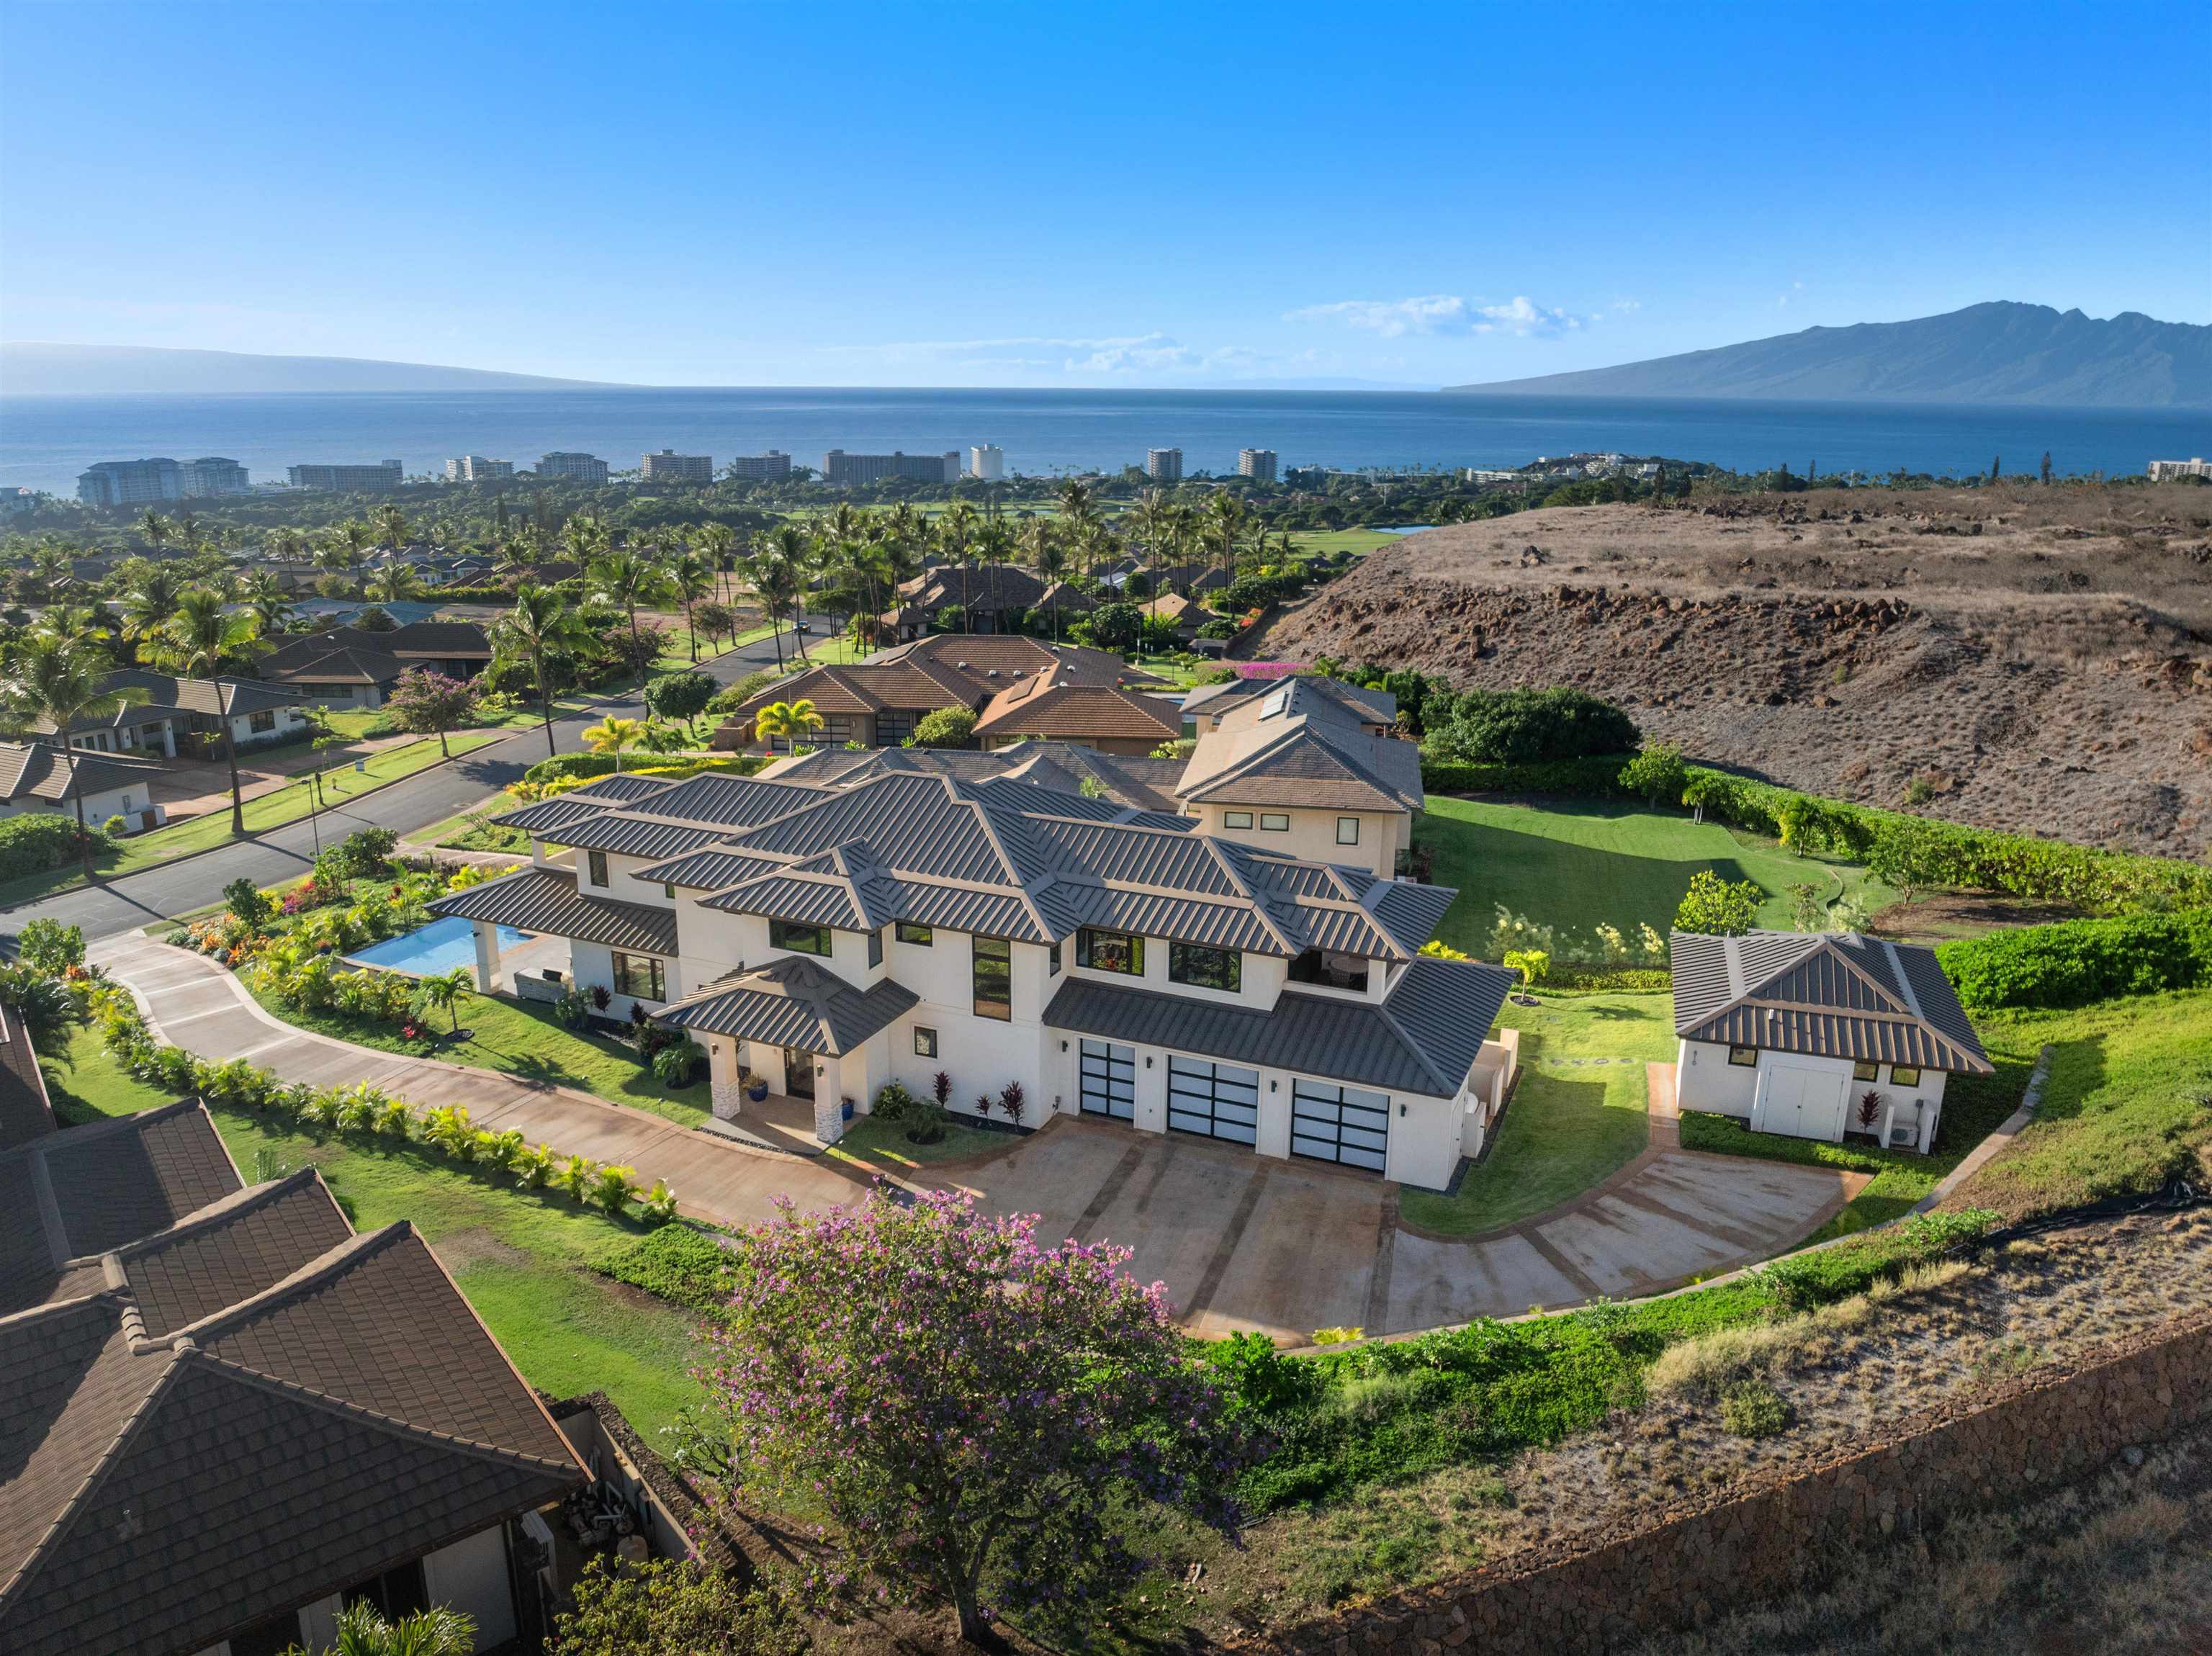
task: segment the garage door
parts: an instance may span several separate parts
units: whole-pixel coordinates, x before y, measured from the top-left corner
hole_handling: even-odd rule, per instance
[[[1387,1095],[1297,1079],[1293,1087],[1291,1149],[1293,1155],[1382,1172],[1386,1167],[1389,1103]]]
[[[1170,1056],[1168,1125],[1172,1129],[1252,1145],[1255,1144],[1259,1073],[1255,1070]]]
[[[1086,1040],[1080,1042],[1079,1106],[1083,1112],[1127,1120],[1134,1119],[1134,1048]]]
[[[1770,1070],[1767,1082],[1768,1097],[1761,1125],[1767,1131],[1839,1143],[1843,1136],[1849,1076],[1833,1071],[1776,1064]]]

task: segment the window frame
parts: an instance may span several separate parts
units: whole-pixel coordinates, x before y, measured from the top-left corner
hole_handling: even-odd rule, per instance
[[[1013,994],[1012,941],[983,934],[971,934],[971,1008],[975,1016],[1001,1022],[1012,1022]],[[1003,998],[984,993],[987,961],[995,968],[988,974],[991,980],[1003,981]]]
[[[1852,1070],[1852,1078],[1854,1082],[1871,1083],[1879,1080],[1881,1065],[1873,1061],[1854,1061]]]
[[[915,1056],[936,1059],[939,1056],[939,1032],[935,1028],[917,1025],[913,1027],[913,1049]]]
[[[1241,994],[1242,970],[1242,950],[1188,943],[1170,939],[1168,974],[1170,982],[1219,992]],[[1225,963],[1225,983],[1210,982],[1188,975],[1188,964],[1192,955],[1212,956]]]
[[[1224,810],[1223,819],[1224,829],[1251,830],[1255,825],[1254,813],[1249,810]]]
[[[1917,1089],[1922,1083],[1923,1066],[1899,1066],[1893,1065],[1890,1073],[1892,1085]]]
[[[1289,832],[1291,826],[1290,814],[1286,812],[1261,812],[1258,820],[1259,827],[1261,831],[1274,832]]]
[[[919,947],[933,947],[934,927],[902,919],[894,921],[894,940],[899,943]]]
[[[615,949],[611,952],[611,969],[614,994],[629,999],[664,1002],[667,1000],[665,962],[654,955]],[[648,988],[641,990],[635,986],[633,975],[641,965],[647,970]]]
[[[1336,844],[1340,846],[1356,846],[1359,844],[1359,818],[1356,816],[1340,816],[1336,818]],[[1348,838],[1346,831],[1348,825],[1351,831]]]
[[[1329,989],[1341,992],[1366,994],[1374,970],[1373,961],[1367,957],[1352,956],[1342,951],[1329,951],[1316,947],[1308,949],[1292,959],[1286,971],[1286,982]],[[1336,983],[1327,977],[1328,958],[1333,953],[1348,959],[1360,959],[1366,962],[1366,969],[1357,975],[1358,981],[1352,983]],[[1301,968],[1310,958],[1316,962],[1311,971],[1301,976]],[[1347,979],[1355,974],[1346,973]]]
[[[1145,935],[1112,928],[1082,926],[1078,931],[1077,963],[1085,968],[1112,974],[1142,979],[1145,975]],[[1127,946],[1126,966],[1100,965],[1094,957],[1095,939],[1115,939]]]
[[[797,922],[771,918],[769,921],[769,940],[771,947],[818,958],[830,958],[834,951],[833,928],[822,925]],[[795,944],[789,940],[793,935],[810,933],[817,935],[822,946],[817,949]]]
[[[272,710],[264,710],[248,713],[249,731],[254,733],[273,732],[277,727],[276,713]]]
[[[868,931],[867,964],[871,968],[882,966],[884,954],[884,932],[881,927]]]
[[[1731,1044],[1728,1050],[1727,1063],[1733,1067],[1755,1067],[1759,1060],[1760,1050],[1755,1046]]]
[[[586,852],[588,883],[603,889],[610,888],[611,881],[606,852],[592,849]]]

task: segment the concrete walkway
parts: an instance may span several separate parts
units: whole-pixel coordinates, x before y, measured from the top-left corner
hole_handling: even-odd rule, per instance
[[[1203,1333],[1256,1329],[1283,1343],[1303,1344],[1316,1328],[1356,1325],[1378,1335],[1658,1291],[1782,1253],[1836,1212],[1865,1176],[1679,1148],[1669,1066],[1653,1066],[1648,1147],[1612,1176],[1554,1207],[1500,1230],[1462,1240],[1422,1235],[1398,1220],[1397,1187],[1371,1175],[1304,1161],[1279,1161],[1192,1136],[1152,1134],[1088,1117],[1050,1116],[1040,1131],[969,1158],[908,1169],[905,1185],[971,1191],[988,1209],[1038,1215],[1042,1241],[1072,1236],[1129,1246],[1139,1280],[1162,1280],[1187,1323]],[[162,1035],[202,1056],[243,1057],[289,1080],[320,1084],[364,1081],[419,1104],[465,1104],[477,1124],[635,1170],[641,1180],[666,1180],[688,1214],[718,1224],[754,1224],[773,1217],[777,1198],[814,1210],[863,1200],[873,1175],[849,1160],[759,1150],[592,1095],[462,1065],[385,1053],[292,1028],[262,1010],[231,974],[199,956],[134,934],[101,940],[88,955],[132,989]]]

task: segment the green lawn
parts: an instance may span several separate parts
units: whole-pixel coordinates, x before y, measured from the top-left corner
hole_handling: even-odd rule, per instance
[[[942,1139],[935,1144],[919,1145],[907,1140],[903,1125],[878,1120],[872,1117],[857,1117],[827,1154],[873,1169],[895,1171],[969,1156],[993,1149],[1008,1148],[1014,1141],[1008,1136],[955,1123],[948,1126]]]
[[[252,1118],[218,1110],[216,1124],[248,1182],[315,1164],[357,1228],[367,1231],[404,1217],[416,1226],[529,1382],[559,1397],[603,1387],[648,1437],[701,1395],[687,1372],[692,1356],[688,1313],[594,1271],[595,1262],[633,1245],[641,1231],[553,1197],[520,1192],[484,1175],[464,1172],[416,1149],[374,1150],[284,1131]],[[58,1113],[70,1124],[147,1109],[172,1101],[124,1075],[89,1031],[80,1030],[41,1063]]]
[[[511,851],[527,856],[531,837],[522,829],[496,827],[479,828],[471,817],[495,816],[518,806],[503,794],[493,794],[476,806],[459,813],[410,836],[412,840],[444,847],[482,851]]]
[[[1855,864],[1814,857],[1802,858],[1716,823],[1694,823],[1687,816],[1613,802],[1559,801],[1539,806],[1431,796],[1414,836],[1431,852],[1435,881],[1461,892],[1438,930],[1445,943],[1485,957],[1498,907],[1555,931],[1555,959],[1596,958],[1594,927],[1604,923],[1618,928],[1632,942],[1641,924],[1665,933],[1693,874],[1710,868],[1730,882],[1750,878],[1766,894],[1758,924],[1790,930],[1793,883],[1817,883],[1826,898],[1851,894],[1871,910],[1890,901],[1893,894]]]
[[[1292,543],[1298,551],[1310,555],[1349,550],[1364,555],[1397,543],[1404,536],[1362,528],[1322,530],[1291,531]]]
[[[1401,1217],[1425,1230],[1455,1237],[1474,1234],[1528,1217],[1599,1182],[1643,1151],[1648,1137],[1645,1062],[1673,1056],[1671,997],[1664,994],[1540,995],[1539,1007],[1505,1006],[1499,1023],[1522,1029],[1521,1078],[1487,1159],[1468,1171],[1455,1195],[1402,1189],[1399,1199]]]
[[[430,1051],[423,1043],[404,1041],[391,1026],[295,1008],[256,990],[256,998],[271,1015],[300,1028],[369,1047],[410,1056],[426,1056],[590,1093],[612,1102],[631,1106],[693,1127],[708,1118],[709,1087],[702,1067],[690,1086],[672,1093],[640,1065],[627,1046],[603,1035],[571,1031],[559,1023],[548,1007],[497,996],[471,995],[459,1004],[460,1022],[471,1038]],[[434,1028],[448,1021],[441,1015],[432,1021]]]

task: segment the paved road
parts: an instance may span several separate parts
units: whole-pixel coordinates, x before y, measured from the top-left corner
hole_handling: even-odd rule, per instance
[[[230,882],[245,876],[263,887],[304,874],[312,865],[316,846],[367,825],[391,828],[403,835],[448,817],[521,776],[529,766],[547,756],[546,735],[541,725],[368,794],[359,802],[322,813],[319,824],[302,822],[211,852],[0,912],[0,946],[30,919],[45,916],[81,926],[88,939],[112,935],[208,906]],[[605,715],[642,717],[641,702],[631,693],[595,701],[584,712],[555,719],[554,743],[561,752],[581,749],[580,731]],[[702,669],[727,683],[776,660],[776,640],[764,639],[702,664]]]

